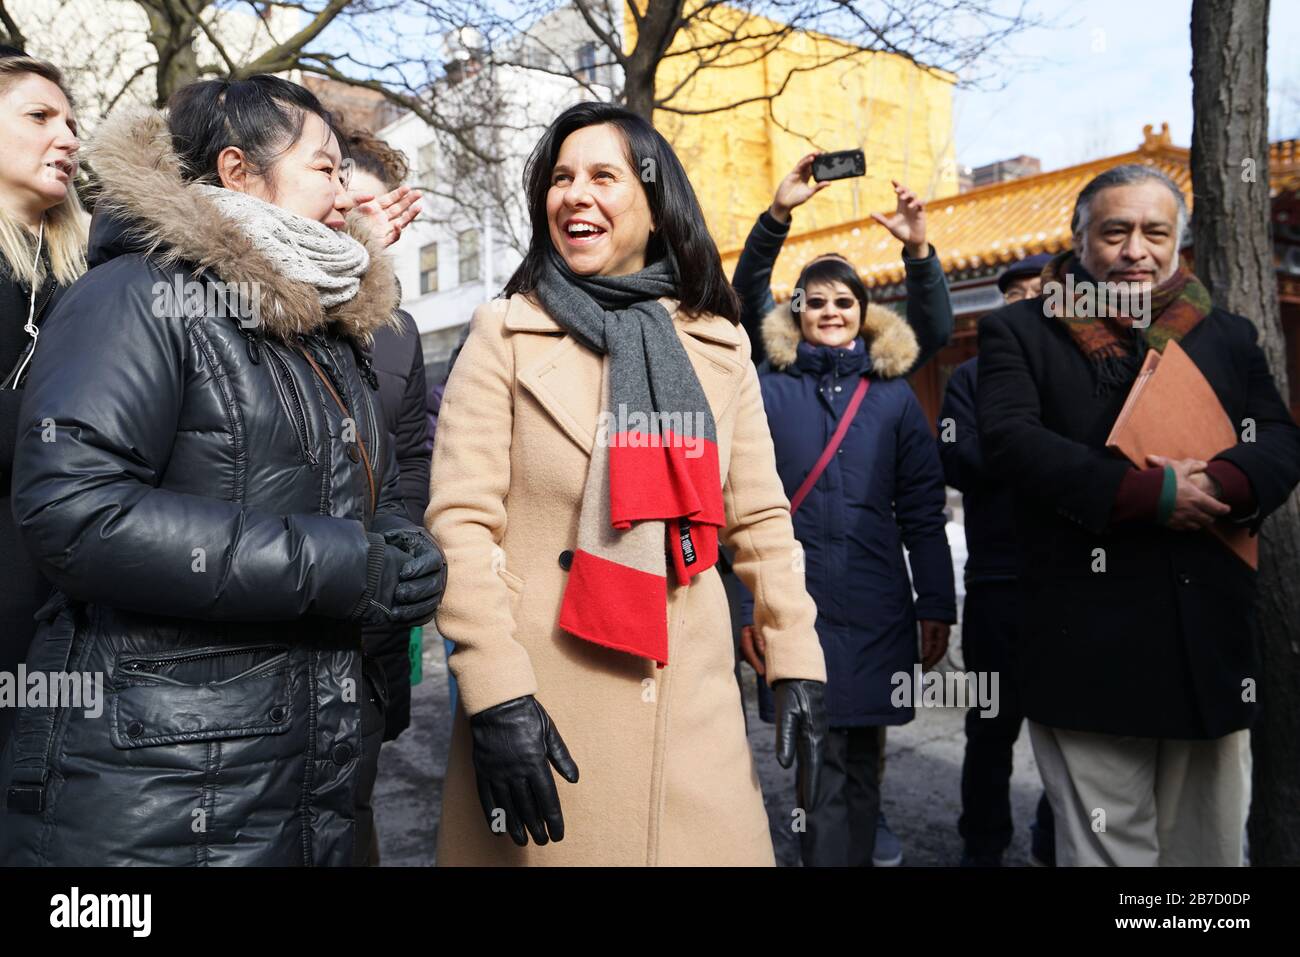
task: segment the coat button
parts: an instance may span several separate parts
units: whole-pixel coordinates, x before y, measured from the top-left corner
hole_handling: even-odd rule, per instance
[[[346,453],[348,458],[354,463],[360,462],[361,456],[358,447],[354,444],[348,444]]]
[[[353,748],[348,744],[342,743],[334,746],[332,750],[332,759],[336,765],[342,766],[346,764],[351,760],[353,753]]]
[[[559,563],[562,569],[566,571],[566,572],[570,570],[573,561],[574,555],[573,551],[569,550],[563,550],[559,556]]]
[[[1184,573],[1180,573],[1178,577],[1178,581],[1183,585],[1187,585],[1191,584],[1192,579],[1188,574]]]
[[[139,720],[130,722],[127,728],[127,735],[132,738],[139,738],[144,732],[144,725]]]
[[[834,391],[838,393],[842,391],[842,387],[838,385],[834,386]]]
[[[284,721],[285,717],[285,709],[281,706],[275,706],[270,710],[269,715],[271,721],[278,724]]]

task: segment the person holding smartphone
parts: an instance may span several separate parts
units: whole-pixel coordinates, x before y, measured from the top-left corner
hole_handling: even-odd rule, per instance
[[[813,165],[821,153],[806,154],[779,183],[770,206],[760,214],[745,243],[733,275],[733,284],[741,300],[741,323],[751,340],[755,365],[767,358],[760,324],[776,305],[770,286],[772,270],[790,231],[795,210],[832,184],[834,180],[812,181]],[[926,239],[925,205],[906,185],[890,180],[898,201],[892,214],[871,213],[871,217],[901,243],[907,293],[906,320],[916,334],[920,350],[913,368],[919,368],[947,343],[953,328],[953,317],[945,275],[934,248]],[[830,250],[819,255],[842,259],[842,255]]]
[[[901,864],[901,851],[879,814],[884,728],[912,720],[913,710],[892,705],[893,674],[911,672],[917,656],[917,622],[921,631],[921,663],[929,669],[945,655],[950,623],[956,621],[953,572],[945,531],[943,474],[927,421],[905,377],[945,344],[953,324],[944,274],[925,234],[924,204],[896,182],[897,210],[872,216],[904,245],[908,295],[906,319],[870,301],[853,265],[834,252],[816,257],[801,270],[790,302],[776,306],[769,285],[772,269],[790,225],[792,211],[831,184],[808,182],[817,154],[809,154],[780,182],[771,207],[758,218],[737,265],[733,283],[742,298],[742,320],[762,361],[759,378],[781,478],[792,505],[795,534],[803,548],[807,587],[818,608],[817,630],[826,657],[828,736],[822,801],[809,809],[800,849],[805,865],[882,866]],[[751,625],[751,598],[741,601],[741,653],[761,677],[766,671],[766,647]],[[771,707],[760,681],[760,716],[770,721]],[[837,445],[831,447],[842,419],[848,423]],[[910,556],[911,578],[903,554],[904,545]]]

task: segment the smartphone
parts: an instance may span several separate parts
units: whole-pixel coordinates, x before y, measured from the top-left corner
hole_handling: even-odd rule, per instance
[[[864,176],[866,167],[864,154],[861,149],[853,149],[821,154],[814,159],[812,166],[813,179],[818,182]]]

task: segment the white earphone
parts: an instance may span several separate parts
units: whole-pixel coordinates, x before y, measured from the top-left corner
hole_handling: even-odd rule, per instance
[[[42,218],[38,233],[38,242],[32,269],[32,289],[29,307],[29,314],[23,330],[32,337],[32,346],[12,377],[13,387],[17,388],[22,379],[23,374],[35,351],[35,347],[39,336],[39,329],[34,323],[34,314],[35,304],[40,284],[37,280],[37,271],[43,244],[44,218]]]

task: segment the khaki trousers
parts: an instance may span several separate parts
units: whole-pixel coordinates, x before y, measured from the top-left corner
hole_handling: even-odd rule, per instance
[[[1187,740],[1123,737],[1054,728],[1028,721],[1033,750],[1055,817],[1057,866],[1241,866],[1243,862],[1243,834],[1250,801],[1251,757],[1249,731],[1243,730],[1212,740]]]

